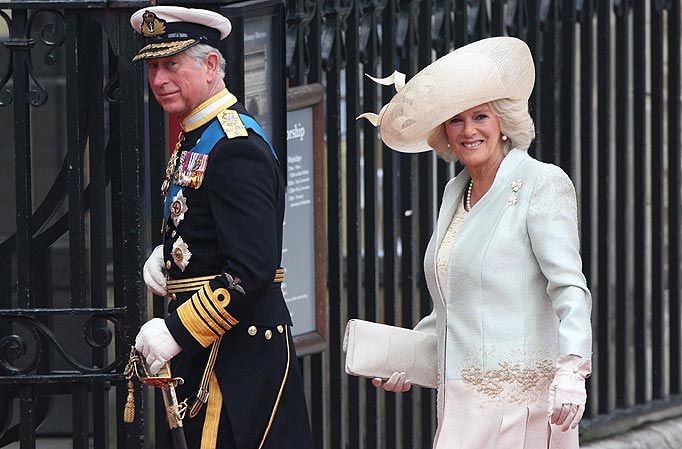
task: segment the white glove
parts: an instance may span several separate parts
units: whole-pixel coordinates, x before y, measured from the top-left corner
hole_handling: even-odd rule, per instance
[[[143,269],[143,277],[148,289],[158,296],[167,296],[166,280],[163,250],[163,245],[158,245],[153,251],[145,263]]]
[[[558,358],[556,366],[557,370],[549,391],[549,407],[548,411],[551,424],[561,426],[561,430],[565,432],[571,428],[575,430],[583,416],[587,396],[585,386],[585,379],[591,374],[591,361],[576,355],[563,355]]]
[[[411,386],[411,381],[407,379],[406,373],[402,372],[395,372],[385,381],[381,378],[376,378],[372,379],[372,384],[376,387],[383,387],[384,390],[392,392],[401,393],[410,390]]]
[[[183,350],[170,333],[164,320],[160,318],[153,318],[142,326],[135,340],[135,348],[144,356],[149,368],[151,374],[156,374],[163,366],[167,362]]]

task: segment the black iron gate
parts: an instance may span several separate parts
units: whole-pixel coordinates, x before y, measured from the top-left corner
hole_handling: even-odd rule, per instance
[[[301,358],[317,448],[428,448],[435,428],[433,392],[419,389],[403,395],[389,395],[343,373],[342,332],[347,318],[359,317],[410,327],[432,308],[421,272],[421,261],[444,185],[457,169],[428,155],[401,156],[380,145],[374,127],[354,122],[359,113],[378,110],[393,94],[363,78],[363,72],[385,76],[397,68],[411,76],[438,56],[482,36],[506,34],[520,37],[531,45],[537,65],[537,83],[530,107],[539,131],[534,156],[563,166],[576,183],[580,201],[584,266],[594,296],[595,354],[588,415],[581,426],[585,440],[627,428],[650,419],[682,415],[681,202],[680,105],[680,17],[682,0],[288,0],[287,72],[291,86],[320,82],[325,87],[329,330],[327,351]],[[151,247],[150,217],[162,210],[155,186],[162,178],[166,137],[163,117],[154,101],[147,103],[143,67],[129,63],[140,43],[127,24],[132,11],[150,2],[90,0],[0,0],[0,167],[0,261],[0,448],[14,440],[31,449],[54,417],[67,417],[66,432],[76,448],[142,448],[154,441],[148,419],[151,407],[138,401],[138,418],[133,425],[123,425],[120,417],[127,393],[121,371],[128,347],[149,312],[140,268]],[[158,2],[215,7],[218,2]],[[163,306],[148,307],[160,315]]]
[[[104,2],[14,2],[0,4],[4,33],[2,56],[1,106],[3,138],[3,222],[0,249],[2,291],[0,317],[0,446],[19,440],[22,448],[36,447],[36,428],[53,416],[72,417],[67,426],[75,448],[100,447],[141,447],[144,420],[124,427],[110,413],[120,415],[126,394],[120,369],[130,343],[146,314],[145,291],[140,272],[145,242],[144,221],[145,153],[143,83],[142,66],[118,62],[129,61],[138,43],[127,23],[131,10],[104,7]],[[110,444],[111,421],[116,429],[114,443]]]

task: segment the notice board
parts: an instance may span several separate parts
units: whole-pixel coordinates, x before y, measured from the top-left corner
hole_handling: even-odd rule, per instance
[[[286,156],[287,161],[285,207],[282,263],[285,273],[282,289],[293,321],[292,331],[298,356],[322,351],[326,346],[327,311],[326,306],[326,197],[323,110],[322,106],[323,90],[321,84],[312,84],[289,89],[287,97]]]

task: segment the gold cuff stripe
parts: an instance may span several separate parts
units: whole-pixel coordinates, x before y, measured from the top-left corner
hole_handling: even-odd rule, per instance
[[[220,306],[217,300],[216,295],[208,283],[204,288],[208,296],[207,301],[208,301],[207,308],[210,303],[210,307],[213,307],[220,315],[222,317],[235,326],[238,322],[225,308]],[[229,305],[229,299],[228,302]]]
[[[195,324],[199,327],[200,331],[200,336],[212,342],[218,337],[222,334],[212,327],[210,323],[202,316],[200,311],[196,304],[192,300],[192,305],[195,317]],[[196,337],[198,341],[201,341]],[[208,345],[204,345],[205,348]],[[218,325],[214,323],[216,326]]]
[[[198,277],[192,278],[183,279],[169,280],[167,282],[167,286],[183,286],[187,284],[197,284],[203,282],[209,281],[213,279],[219,275],[211,275],[209,276]]]
[[[222,335],[232,327],[225,323],[226,328],[224,327],[206,312],[200,304],[194,303],[193,302],[193,306],[196,311],[197,315],[203,322],[205,324],[206,330],[211,332],[218,337]]]
[[[225,318],[220,315],[219,311],[216,311],[212,306],[206,295],[205,289],[203,289],[198,292],[199,297],[199,301],[197,301],[196,307],[201,309],[208,318],[214,322],[217,326],[221,328],[222,332],[219,332],[219,335],[221,335],[228,331],[233,326]]]
[[[218,306],[214,301],[208,301],[211,309],[223,319],[233,326],[237,325],[239,321],[235,319],[232,315],[223,308]]]
[[[187,279],[175,280],[171,280],[167,281],[167,289],[168,293],[176,293],[194,291],[198,290],[211,280],[217,276],[205,276],[203,277],[191,278]]]
[[[194,297],[188,302],[191,302],[195,315],[195,319],[199,320],[195,322],[204,329],[202,333],[206,334],[209,330],[214,337],[222,335],[222,333],[216,329],[220,326],[216,322],[211,323],[213,320],[209,317],[205,317],[201,312],[202,307]]]
[[[199,298],[195,301],[194,306],[199,314],[204,320],[209,328],[219,337],[232,328],[229,323],[220,316],[213,316],[213,315],[207,306],[208,299],[205,292],[202,288],[199,292]],[[211,326],[212,322],[216,327]]]
[[[224,287],[217,290],[223,299],[219,301],[218,296],[210,286],[210,281],[220,275],[211,275],[201,277],[173,280],[167,282],[168,293],[173,293],[197,291],[187,302],[176,309],[180,320],[188,331],[203,347],[207,347],[226,332],[240,322],[228,312],[222,305],[227,306],[230,300],[230,293]],[[280,283],[284,280],[284,270],[280,268],[276,270],[273,282]],[[271,419],[274,419],[274,415],[278,406],[279,398],[272,413]],[[263,443],[270,428],[271,422],[263,438]],[[282,389],[286,380],[288,370],[288,364],[287,368]]]
[[[201,288],[209,281],[221,275],[217,274],[213,275],[192,278],[171,280],[167,280],[167,287],[168,293],[175,293],[195,291]],[[284,269],[280,268],[275,271],[275,276],[273,280],[274,283],[280,283],[284,281]]]
[[[220,418],[222,407],[223,399],[215,373],[211,371],[209,388],[210,394],[208,400],[206,412],[202,433],[201,448],[211,448],[216,447],[219,427]]]
[[[213,333],[209,334],[205,332],[206,328],[205,326],[201,326],[200,320],[196,315],[192,301],[188,301],[177,308],[177,312],[180,319],[184,326],[190,333],[203,347],[207,347],[215,340],[215,336]]]
[[[196,291],[201,288],[204,284],[205,283],[201,283],[194,286],[190,286],[179,288],[168,288],[167,290],[169,294],[172,293],[192,292]]]
[[[213,312],[229,323],[233,326],[236,326],[239,321],[234,317],[226,310],[221,307],[218,307],[213,301],[209,301],[209,304],[205,307],[210,307]]]

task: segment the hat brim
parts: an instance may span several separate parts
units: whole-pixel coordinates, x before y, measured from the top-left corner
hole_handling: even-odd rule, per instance
[[[447,150],[447,138],[444,131],[443,123],[460,113],[476,106],[501,99],[528,100],[534,85],[534,66],[531,53],[526,44],[519,39],[507,37],[496,37],[482,40],[460,48],[438,59],[410,79],[385,107],[380,122],[380,131],[383,142],[396,151],[414,153],[435,150],[441,152]]]
[[[140,49],[136,56],[133,58],[133,62],[150,59],[160,58],[174,55],[186,50],[200,43],[200,41],[196,39],[186,39],[177,41],[155,42],[147,45]]]

